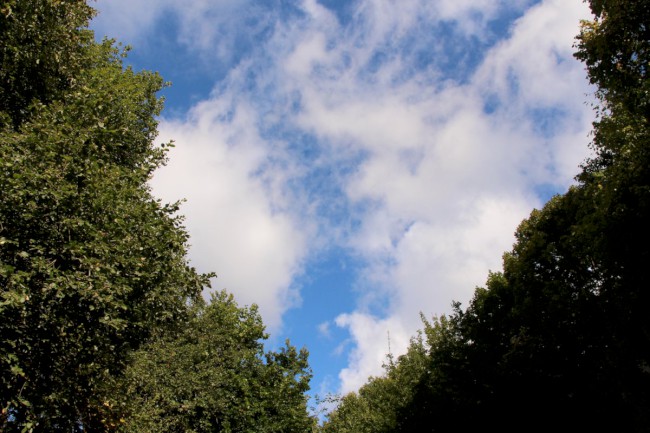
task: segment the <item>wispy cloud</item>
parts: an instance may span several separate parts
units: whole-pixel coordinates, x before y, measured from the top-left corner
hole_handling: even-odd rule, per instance
[[[358,299],[356,311],[334,311],[331,321],[348,332],[353,344],[348,367],[340,373],[341,391],[354,390],[371,374],[379,374],[387,351],[387,332],[394,354],[400,354],[419,325],[419,311],[428,315],[449,312],[452,300],[468,301],[475,286],[483,283],[489,270],[499,270],[501,253],[511,247],[516,224],[545,199],[539,191],[566,189],[585,154],[592,114],[584,102],[588,89],[581,66],[570,55],[579,20],[589,13],[579,0],[514,1],[414,0],[389,1],[359,0],[348,5],[349,19],[344,21],[316,0],[292,3],[289,12],[270,7],[261,17],[254,1],[194,2],[186,8],[167,0],[159,8],[173,9],[181,26],[179,37],[190,49],[232,59],[227,78],[216,83],[211,97],[196,105],[187,117],[164,119],[161,136],[177,141],[169,166],[155,177],[154,190],[168,199],[188,198],[184,209],[193,244],[190,258],[204,270],[215,270],[220,276],[216,283],[233,291],[245,303],[258,302],[270,328],[279,330],[285,310],[300,303],[296,279],[316,252],[332,245],[345,249],[362,263],[353,295]],[[218,39],[238,26],[248,26],[264,38],[240,45],[231,34],[224,43]],[[164,12],[149,11],[144,28]],[[127,23],[124,31],[139,32]],[[503,26],[518,16],[513,26]]]
[[[273,7],[281,1],[258,2],[253,0],[155,0],[99,0],[98,8],[100,12],[93,22],[93,28],[99,36],[119,36],[120,41],[144,50],[156,50],[170,41],[195,54],[194,60],[205,68],[227,68],[237,63],[241,58],[242,53],[248,52],[270,28],[277,18],[277,10]],[[166,56],[174,56],[176,52],[161,53]]]
[[[384,87],[376,92],[373,103],[390,107],[393,121],[373,122],[372,133],[359,135],[358,141],[368,146],[372,155],[362,163],[348,190],[351,200],[370,199],[381,205],[364,218],[362,228],[350,238],[351,245],[368,258],[369,292],[376,286],[389,288],[387,314],[379,320],[361,309],[367,320],[342,321],[354,336],[362,335],[370,329],[395,320],[394,336],[405,337],[399,333],[412,334],[417,326],[418,310],[428,315],[449,312],[452,299],[466,301],[475,287],[485,280],[488,269],[499,270],[501,252],[510,248],[515,225],[534,207],[541,205],[541,198],[534,193],[539,185],[551,184],[560,191],[567,186],[585,154],[591,114],[583,103],[587,90],[581,66],[571,59],[571,46],[579,18],[588,14],[583,5],[549,0],[533,7],[517,22],[508,38],[487,50],[477,70],[466,83],[441,82],[422,88],[415,79],[399,87]],[[359,340],[349,366],[341,375],[343,389],[354,389],[361,377],[379,372],[377,358],[385,349],[379,340]],[[408,133],[391,134],[405,124]],[[404,145],[398,137],[409,137]]]

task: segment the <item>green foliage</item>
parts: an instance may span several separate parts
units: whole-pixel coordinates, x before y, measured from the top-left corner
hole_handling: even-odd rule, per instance
[[[621,104],[630,110],[640,113],[647,119],[650,115],[650,103],[648,99],[649,85],[647,81],[648,63],[650,59],[650,30],[648,26],[649,6],[645,0],[618,0],[614,1],[598,0],[590,0],[590,4],[595,20],[583,22],[578,40],[576,57],[585,63],[591,83],[597,85],[600,96],[608,105]]]
[[[5,431],[104,431],[111,412],[105,404],[107,389],[124,368],[127,354],[158,333],[175,326],[187,316],[187,300],[197,298],[209,280],[189,267],[186,259],[187,237],[174,206],[163,205],[151,196],[147,182],[153,170],[165,161],[165,150],[154,146],[156,119],[163,105],[155,95],[164,83],[155,73],[136,73],[122,67],[122,56],[109,40],[97,45],[85,25],[93,12],[83,1],[15,1],[5,3],[0,14],[1,52],[0,139],[0,301],[0,430]]]
[[[85,2],[76,0],[11,0],[0,7],[0,258],[0,428],[3,432],[210,431],[237,432],[311,432],[315,421],[307,414],[305,397],[310,377],[306,350],[298,351],[288,343],[278,352],[263,351],[264,329],[256,308],[238,308],[231,296],[219,293],[208,306],[199,295],[213,274],[201,275],[188,265],[186,256],[188,239],[175,205],[164,205],[152,196],[147,183],[155,169],[165,163],[167,147],[154,145],[162,102],[155,94],[165,85],[157,74],[123,68],[123,53],[109,40],[97,44],[86,25],[94,12]]]
[[[85,2],[74,0],[11,0],[0,8],[0,301],[0,428],[3,432],[204,431],[245,432],[309,432],[316,426],[305,408],[310,376],[306,350],[298,351],[289,344],[277,352],[265,352],[261,341],[267,338],[256,308],[238,308],[232,297],[220,292],[207,306],[200,296],[211,275],[199,275],[186,263],[187,237],[175,205],[164,205],[152,197],[147,183],[154,170],[166,161],[166,146],[156,147],[157,121],[163,103],[155,94],[165,85],[157,74],[123,68],[122,54],[111,41],[96,43],[86,25],[94,12]]]
[[[395,362],[389,359],[389,363],[385,366],[386,371],[384,376],[371,378],[357,393],[351,393],[339,399],[336,409],[328,415],[328,419],[321,428],[322,433],[385,433],[398,431],[409,419],[408,415],[404,413],[404,409],[413,401],[416,386],[428,373],[428,353],[438,342],[438,334],[446,322],[445,317],[431,325],[424,319],[426,336],[421,333],[411,340],[407,353],[400,356]]]
[[[646,269],[650,259],[650,98],[647,76],[650,38],[650,4],[640,0],[590,1],[596,20],[583,23],[575,56],[584,61],[592,83],[598,86],[599,118],[594,124],[593,145],[595,157],[586,162],[575,186],[532,213],[517,229],[515,246],[503,257],[503,272],[489,275],[485,288],[478,288],[465,312],[458,307],[450,317],[427,329],[429,347],[424,367],[410,368],[419,379],[404,393],[411,396],[406,405],[395,403],[389,411],[375,401],[390,402],[389,391],[380,397],[364,398],[362,393],[345,398],[329,418],[335,423],[350,419],[359,424],[346,431],[442,432],[479,429],[502,431],[650,431],[650,277]],[[382,379],[372,379],[364,388],[378,388],[391,381],[390,372]],[[375,428],[377,418],[394,420],[388,428]],[[398,362],[397,369],[409,367]]]
[[[86,28],[90,18],[94,15],[94,11],[83,0],[5,0],[0,7],[0,88],[0,128],[10,122],[17,129],[28,116],[32,102],[48,103],[61,97],[65,91],[74,85],[77,75],[86,65],[87,60],[86,49],[93,44],[93,34]]]
[[[298,351],[288,344],[278,352],[264,352],[262,342],[267,336],[256,308],[238,308],[231,295],[221,292],[213,297],[210,304],[197,303],[192,318],[179,334],[158,339],[132,354],[133,360],[118,388],[123,392],[113,404],[120,405],[127,414],[121,432],[311,432],[315,421],[307,415],[305,394],[311,374],[308,368],[306,350]]]

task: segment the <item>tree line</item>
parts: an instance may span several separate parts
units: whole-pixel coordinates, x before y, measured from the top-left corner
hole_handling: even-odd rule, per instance
[[[280,432],[309,431],[314,423],[306,408],[310,374],[306,352],[288,344],[279,351],[266,351],[262,342],[267,338],[257,308],[239,308],[229,293],[216,293],[207,303],[201,295],[211,276],[197,273],[187,262],[188,236],[177,213],[179,203],[165,204],[153,197],[147,183],[155,169],[165,164],[169,144],[155,145],[157,118],[163,104],[157,93],[165,84],[158,74],[146,71],[136,72],[122,64],[127,52],[110,39],[97,43],[88,25],[95,12],[84,0],[8,0],[0,8],[0,432],[205,432]]]
[[[166,84],[157,73],[134,71],[123,64],[127,51],[111,39],[97,42],[87,26],[96,12],[83,0],[6,0],[0,7],[0,426],[2,432],[425,432],[467,431],[478,428],[505,431],[650,431],[650,283],[647,270],[650,259],[650,90],[646,75],[650,60],[650,8],[644,0],[589,0],[594,19],[583,22],[576,40],[576,57],[584,62],[589,80],[597,87],[597,120],[593,126],[593,157],[584,163],[573,186],[520,223],[512,250],[503,255],[503,271],[491,273],[465,309],[456,303],[453,314],[423,321],[423,328],[412,340],[406,354],[387,362],[385,374],[371,379],[357,392],[342,397],[321,426],[307,408],[310,372],[307,351],[287,344],[276,352],[264,349],[265,329],[256,307],[239,307],[228,292],[216,292],[208,302],[201,295],[213,274],[199,274],[187,261],[188,236],[176,203],[166,204],[153,197],[147,183],[154,171],[166,162],[170,144],[154,144],[162,101],[157,94]]]
[[[555,196],[540,210],[535,210],[518,226],[514,247],[503,255],[503,271],[489,274],[485,286],[477,289],[466,310],[456,303],[453,314],[424,322],[423,330],[413,339],[407,353],[387,365],[385,376],[370,379],[357,393],[344,396],[323,427],[323,432],[401,432],[504,431],[604,431],[650,432],[650,276],[650,86],[646,77],[650,63],[650,3],[642,0],[590,0],[594,20],[583,22],[575,46],[575,57],[584,62],[590,82],[597,87],[597,119],[593,126],[593,157],[584,163],[574,185],[564,194]]]

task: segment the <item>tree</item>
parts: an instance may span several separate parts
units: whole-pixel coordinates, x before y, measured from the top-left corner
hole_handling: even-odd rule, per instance
[[[612,316],[612,306],[603,285],[607,278],[601,271],[594,253],[600,231],[592,225],[593,201],[586,187],[580,185],[553,199],[540,211],[535,211],[518,228],[514,249],[504,256],[504,271],[489,278],[485,289],[477,290],[471,303],[458,322],[463,341],[461,351],[468,364],[466,371],[449,371],[454,383],[467,383],[468,373],[472,383],[461,388],[461,410],[473,414],[475,424],[491,425],[507,431],[516,431],[522,428],[533,431],[584,429],[599,431],[618,429],[637,432],[643,426],[645,393],[641,385],[646,379],[624,347],[631,345],[630,336],[617,330],[618,318]]]
[[[45,104],[58,98],[73,85],[80,70],[84,68],[87,61],[86,48],[93,45],[93,33],[87,29],[88,20],[94,15],[94,10],[81,0],[64,0],[60,1],[42,0],[25,1],[19,0],[5,0],[0,8],[0,88],[0,126],[10,123],[17,128],[29,115],[30,107],[35,100]]]
[[[122,65],[123,55],[110,40],[95,44],[86,24],[94,12],[82,1],[70,0],[5,1],[0,12],[0,280],[0,430],[5,431],[105,431],[115,415],[106,403],[112,386],[126,366],[127,355],[166,329],[173,329],[188,317],[187,302],[198,297],[210,276],[197,274],[186,262],[187,237],[175,205],[163,205],[150,194],[147,182],[153,171],[165,161],[166,149],[153,145],[162,101],[155,94],[164,84],[159,75],[148,72],[136,73]]]
[[[585,62],[591,82],[597,85],[601,104],[599,120],[594,124],[593,146],[597,154],[586,166],[580,178],[597,205],[591,221],[600,235],[593,254],[603,277],[601,289],[617,319],[616,332],[637,342],[631,349],[640,365],[650,365],[650,350],[646,350],[650,333],[650,319],[647,314],[647,308],[650,303],[650,294],[647,289],[649,281],[646,269],[650,256],[650,228],[647,223],[650,212],[650,88],[647,78],[647,69],[650,62],[650,30],[647,23],[650,19],[650,7],[643,1],[621,0],[616,2],[592,1],[591,6],[596,18],[593,22],[585,23],[578,39],[578,51],[576,56]]]
[[[115,394],[118,400],[109,403],[122,406],[125,414],[120,431],[129,432],[288,432],[311,432],[315,425],[315,420],[307,414],[305,394],[311,374],[308,367],[306,350],[298,351],[288,343],[279,352],[264,352],[262,341],[267,338],[257,307],[239,308],[231,295],[221,292],[214,296],[208,305],[198,301],[192,318],[178,335],[158,339],[132,354],[132,362],[118,387],[123,394]]]
[[[594,17],[593,21],[584,21],[578,38],[576,57],[585,63],[590,82],[598,87],[598,91],[601,101],[606,103],[609,108],[620,103],[627,109],[648,119],[650,115],[650,103],[647,96],[648,86],[647,78],[648,60],[650,56],[650,30],[648,26],[649,6],[644,0],[618,0],[614,1],[598,0],[590,0],[589,3]]]
[[[585,163],[574,187],[550,200],[541,210],[536,210],[518,226],[514,248],[503,256],[503,272],[489,275],[485,288],[478,288],[467,310],[456,309],[430,345],[425,372],[414,388],[410,402],[400,410],[398,431],[421,431],[442,432],[483,428],[501,431],[650,431],[650,278],[646,268],[650,261],[650,97],[647,74],[650,57],[650,4],[641,0],[590,0],[595,20],[582,23],[575,56],[585,62],[590,81],[598,87],[598,120],[594,123],[593,146],[596,155]]]
[[[412,403],[416,390],[416,386],[428,372],[428,352],[436,339],[436,332],[445,322],[444,318],[431,325],[423,318],[426,336],[420,333],[412,339],[406,354],[402,355],[395,360],[389,357],[383,376],[373,377],[355,393],[350,393],[339,399],[337,407],[328,414],[328,418],[321,428],[322,433],[387,433],[399,431],[410,419],[404,410]]]
[[[502,429],[559,429],[648,431],[650,427],[650,320],[647,312],[650,307],[650,282],[646,269],[650,256],[650,136],[648,128],[650,99],[647,79],[650,9],[647,2],[630,0],[608,1],[590,1],[596,20],[583,23],[578,40],[576,57],[585,62],[590,81],[598,86],[599,118],[594,124],[594,157],[585,164],[576,186],[549,201],[542,210],[536,211],[518,227],[514,249],[504,256],[504,271],[489,278],[485,289],[478,289],[467,311],[457,314],[461,359],[466,363],[464,369],[446,368],[445,375],[458,387],[459,413],[474,414],[476,424],[497,426]],[[427,397],[438,395],[434,387],[429,385]],[[434,353],[431,360],[440,366],[455,364],[440,363]]]

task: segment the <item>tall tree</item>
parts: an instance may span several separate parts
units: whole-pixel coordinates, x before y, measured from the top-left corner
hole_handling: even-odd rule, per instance
[[[267,337],[256,307],[239,308],[230,294],[221,292],[213,296],[210,303],[197,302],[191,319],[180,333],[158,339],[132,354],[132,362],[118,387],[120,391],[109,404],[122,405],[125,418],[116,424],[121,426],[120,431],[137,433],[154,432],[209,432],[311,433],[316,421],[307,413],[307,392],[311,375],[307,362],[307,350],[298,351],[288,343],[278,351],[264,351],[263,342]]]
[[[650,255],[650,92],[646,73],[650,62],[650,4],[642,0],[590,0],[594,20],[583,22],[577,41],[577,57],[585,62],[590,81],[597,86],[598,119],[594,124],[594,157],[585,163],[576,183],[566,194],[556,196],[519,225],[513,250],[504,255],[503,272],[490,275],[485,288],[478,288],[466,311],[457,309],[429,351],[426,370],[414,386],[410,403],[401,409],[396,431],[422,431],[441,432],[487,428],[503,431],[650,431],[650,277],[647,271]],[[346,408],[345,403],[332,415],[334,420]]]
[[[462,370],[454,369],[453,363],[441,362],[434,352],[432,361],[443,367],[457,388],[458,412],[473,415],[474,425],[493,425],[503,429],[574,429],[650,431],[650,319],[647,312],[650,307],[650,281],[646,268],[650,258],[650,132],[648,128],[650,100],[647,76],[650,39],[650,7],[647,2],[630,0],[604,1],[594,0],[589,3],[596,19],[584,23],[578,39],[576,56],[585,62],[590,81],[597,86],[599,120],[594,123],[594,157],[586,163],[576,185],[565,194],[556,197],[522,223],[516,233],[517,241],[512,251],[504,255],[504,273],[491,276],[485,289],[478,289],[467,311],[457,314],[460,339],[460,360],[466,363]],[[428,414],[443,419],[448,411],[434,412]],[[425,396],[437,396],[433,386]]]
[[[106,392],[124,369],[127,355],[162,330],[175,326],[188,316],[187,301],[196,298],[208,283],[208,276],[197,274],[186,262],[187,235],[173,205],[163,205],[151,195],[147,183],[152,171],[165,162],[165,149],[155,146],[156,119],[163,105],[155,93],[164,85],[158,74],[133,71],[122,66],[123,54],[109,41],[95,43],[87,25],[93,11],[81,0],[10,0],[0,8],[0,274],[0,431],[104,431],[112,417],[110,407],[106,405]]]
[[[590,197],[598,204],[591,219],[599,237],[593,253],[598,271],[602,274],[601,291],[608,302],[612,313],[617,317],[616,330],[636,341],[634,351],[639,363],[650,367],[650,318],[647,314],[647,308],[650,303],[650,293],[647,289],[650,280],[646,271],[650,256],[650,228],[647,223],[650,212],[650,88],[647,75],[650,58],[650,6],[644,1],[623,0],[608,2],[592,0],[591,5],[596,20],[584,24],[578,40],[577,57],[585,61],[591,82],[597,85],[601,103],[599,120],[594,124],[594,145],[597,155],[585,167],[580,179],[589,190]]]

